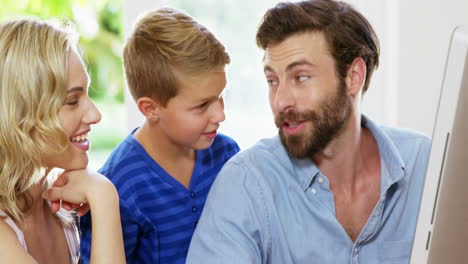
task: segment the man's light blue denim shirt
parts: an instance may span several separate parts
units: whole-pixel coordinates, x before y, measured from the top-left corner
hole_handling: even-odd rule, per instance
[[[327,177],[321,173],[311,160],[298,160],[290,157],[283,146],[279,137],[261,140],[254,146],[233,157],[222,169],[210,191],[205,207],[191,243],[186,264],[222,264],[267,263],[271,264],[350,263],[409,263],[410,256],[430,147],[430,139],[413,131],[378,126],[363,116],[363,125],[369,128],[377,142],[382,161],[380,198],[356,241],[352,241],[336,218],[334,201]]]

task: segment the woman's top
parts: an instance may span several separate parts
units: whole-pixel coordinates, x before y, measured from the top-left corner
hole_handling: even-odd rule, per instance
[[[70,253],[71,259],[71,263],[74,264],[78,263],[80,246],[79,241],[79,235],[77,227],[74,223],[65,223],[61,221],[64,232],[68,245]],[[20,243],[27,252],[28,250],[27,245],[23,233],[18,227],[12,219],[4,212],[0,209],[0,219],[4,218],[3,219],[12,229],[15,232]]]

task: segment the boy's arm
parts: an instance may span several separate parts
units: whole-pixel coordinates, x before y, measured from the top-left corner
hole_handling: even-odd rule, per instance
[[[121,217],[122,227],[124,242],[125,252],[126,258],[128,263],[137,263],[140,259],[140,254],[141,254],[139,245],[141,238],[142,231],[140,226],[137,221],[133,220],[135,219],[134,211],[133,213],[127,206],[121,206]]]
[[[89,264],[90,257],[91,251],[91,216],[89,213],[79,218],[80,236],[80,260],[82,264]]]
[[[121,217],[122,230],[124,242],[125,254],[127,262],[130,263],[137,261],[138,254],[138,243],[140,240],[140,228],[136,221],[133,221],[131,215],[128,214],[129,210],[124,206],[122,206],[123,201],[121,201],[120,211]],[[80,259],[82,264],[89,264],[91,249],[91,238],[92,230],[91,226],[92,224],[90,214],[86,214],[80,218],[81,238],[80,246],[81,250],[81,255]]]
[[[239,263],[248,264],[264,263],[268,252],[268,243],[270,236],[268,229],[269,224],[263,195],[258,184],[248,170],[232,162],[228,162],[217,177],[210,191],[201,217],[191,242],[186,264],[196,264],[200,263],[209,264],[235,264]]]

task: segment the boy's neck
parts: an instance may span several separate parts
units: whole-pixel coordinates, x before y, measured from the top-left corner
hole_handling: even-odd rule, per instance
[[[134,133],[134,137],[143,147],[150,156],[156,162],[168,173],[187,188],[188,188],[194,167],[196,157],[196,153],[194,149],[179,145],[176,144],[168,139],[164,133],[162,133],[156,125],[149,122],[145,121],[143,125]]]

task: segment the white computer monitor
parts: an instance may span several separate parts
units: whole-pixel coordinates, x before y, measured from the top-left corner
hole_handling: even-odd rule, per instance
[[[457,27],[453,32],[450,45],[435,126],[433,131],[432,144],[420,208],[411,258],[411,264],[468,263],[468,25]]]

